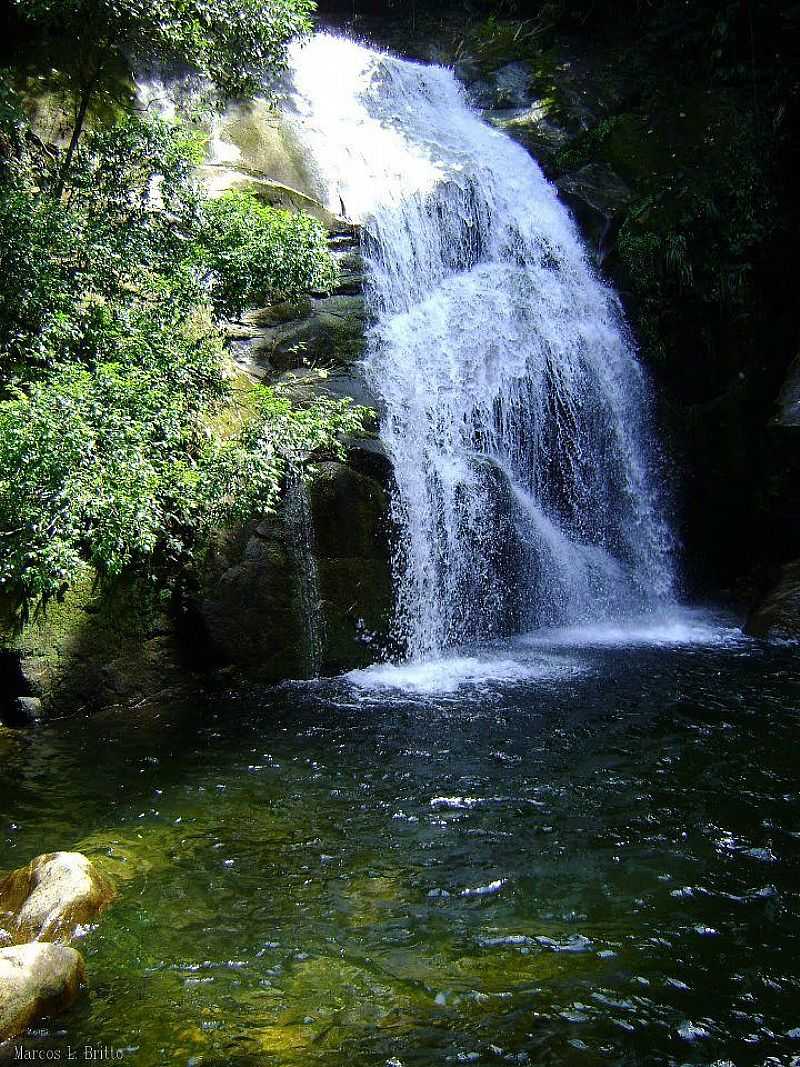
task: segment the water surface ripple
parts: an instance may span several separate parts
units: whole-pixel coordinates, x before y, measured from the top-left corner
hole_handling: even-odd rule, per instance
[[[526,677],[494,678],[433,692],[368,687],[341,679],[221,697],[206,707],[163,707],[134,724],[118,716],[56,722],[3,748],[1,867],[17,866],[43,850],[78,846],[115,867],[121,898],[84,940],[91,990],[70,1013],[42,1026],[29,1048],[96,1042],[130,1050],[126,1062],[144,1067],[175,1063],[202,1065],[527,1063],[548,1064],[792,1064],[800,1053],[800,935],[798,881],[800,814],[796,745],[800,682],[795,650],[728,639],[715,644],[595,643],[569,648],[517,643],[496,652],[502,659],[538,667]]]

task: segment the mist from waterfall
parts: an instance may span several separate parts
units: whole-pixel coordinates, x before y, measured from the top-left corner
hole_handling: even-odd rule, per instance
[[[392,507],[400,535],[395,561],[398,636],[412,659],[427,659],[472,641],[549,626],[574,626],[655,612],[671,602],[674,592],[673,546],[650,421],[649,387],[614,294],[594,273],[571,217],[533,159],[508,137],[481,122],[449,69],[407,62],[342,38],[321,34],[292,52],[293,93],[287,109],[318,170],[324,200],[361,225],[371,324],[363,373],[381,403],[381,438],[393,462],[396,485]]]

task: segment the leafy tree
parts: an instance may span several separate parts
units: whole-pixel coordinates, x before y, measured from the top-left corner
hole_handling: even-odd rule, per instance
[[[77,575],[86,560],[102,577],[114,577],[136,566],[157,577],[174,577],[186,566],[212,526],[246,516],[255,506],[268,511],[275,503],[286,467],[316,449],[340,451],[339,435],[360,429],[361,413],[344,402],[319,401],[304,410],[294,409],[288,400],[263,387],[253,390],[251,417],[239,433],[227,439],[212,432],[209,416],[216,408],[200,402],[196,393],[176,389],[166,373],[107,362],[91,370],[68,364],[0,404],[0,587],[31,603],[59,595]]]
[[[30,149],[29,134],[15,106],[0,112],[0,138],[13,147],[0,191],[0,268],[6,281],[0,293],[0,586],[26,604],[58,595],[88,561],[101,576],[113,577],[132,567],[166,581],[184,573],[212,526],[274,505],[287,465],[318,449],[337,451],[339,435],[359,429],[362,413],[346,404],[320,401],[300,410],[271,390],[249,384],[245,404],[236,405],[219,317],[252,301],[293,294],[333,279],[333,264],[317,222],[267,210],[243,194],[209,205],[195,176],[198,147],[192,135],[164,121],[131,116],[108,130],[91,132],[80,142],[63,196],[49,195],[46,177],[54,161]],[[228,414],[236,406],[235,431]]]
[[[11,0],[13,8],[49,42],[68,42],[68,51],[61,48],[58,65],[68,79],[68,86],[75,100],[75,123],[56,186],[58,196],[62,192],[78,145],[92,98],[111,74],[115,75],[128,62],[185,64],[210,78],[225,95],[242,95],[256,87],[267,72],[273,73],[285,66],[285,50],[289,40],[308,31],[313,0],[110,0]]]
[[[307,215],[279,210],[260,204],[256,198],[246,192],[232,192],[204,204],[201,258],[211,272],[212,296],[217,312],[231,316],[239,315],[245,307],[261,305],[270,293],[296,294],[305,290],[329,290],[335,281],[335,264],[325,253],[327,248],[326,234],[322,225]]]

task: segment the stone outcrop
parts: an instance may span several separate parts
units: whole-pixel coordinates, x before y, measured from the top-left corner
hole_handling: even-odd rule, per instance
[[[99,588],[89,567],[63,597],[21,623],[0,607],[0,720],[15,726],[33,726],[41,717],[131,704],[184,691],[194,684],[169,605],[161,601],[152,585],[122,578],[114,587]]]
[[[62,945],[34,943],[0,949],[0,1042],[23,1032],[37,1018],[54,1015],[68,1008],[78,996],[85,974],[83,957],[76,950]]]
[[[391,466],[381,452],[365,443],[352,449],[347,463],[328,461],[313,464],[307,489],[307,530],[297,529],[298,514],[285,504],[276,515],[220,535],[208,562],[197,607],[209,647],[209,658],[220,666],[233,666],[249,678],[269,683],[288,677],[306,677],[315,672],[332,673],[373,662],[387,638],[392,609],[389,518],[387,492]],[[304,568],[313,565],[318,602],[310,605],[304,593]],[[310,627],[320,633],[320,663],[313,663],[308,647]],[[298,557],[295,547],[308,539],[312,560]]]
[[[114,885],[79,852],[56,852],[39,856],[26,866],[12,872],[0,881],[0,937],[4,936],[6,941],[19,945],[29,941],[50,942],[68,942],[75,934],[77,928],[92,921],[108,906],[115,896]]]
[[[800,560],[796,560],[782,567],[779,578],[751,613],[746,626],[747,632],[754,636],[769,638],[792,639],[800,639]]]

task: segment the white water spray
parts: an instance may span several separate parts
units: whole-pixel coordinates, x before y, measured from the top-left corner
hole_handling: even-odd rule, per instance
[[[648,385],[633,350],[614,294],[595,276],[568,212],[529,154],[472,112],[451,71],[400,60],[343,39],[320,34],[293,52],[293,122],[315,161],[329,207],[361,223],[372,324],[363,372],[382,403],[381,437],[392,459],[397,485],[393,507],[402,536],[395,564],[398,587],[397,631],[413,659],[429,658],[470,641],[545,626],[579,625],[653,610],[670,602],[673,593],[672,540],[663,512],[648,425]]]

